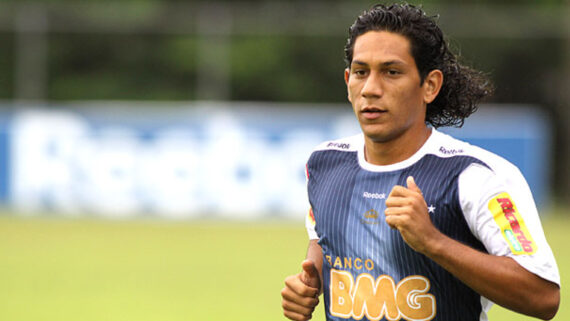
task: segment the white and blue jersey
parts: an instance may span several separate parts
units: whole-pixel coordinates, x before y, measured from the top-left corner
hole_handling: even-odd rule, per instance
[[[323,272],[324,298],[327,320],[486,320],[491,303],[468,287],[433,261],[411,249],[404,241],[398,231],[390,228],[384,220],[385,200],[395,185],[406,186],[406,177],[413,176],[425,199],[432,222],[442,232],[452,238],[481,251],[495,255],[510,256],[526,269],[552,282],[560,283],[559,273],[552,253],[545,239],[534,202],[527,184],[517,168],[498,156],[432,129],[432,133],[422,148],[406,161],[386,166],[376,166],[365,161],[364,154],[364,138],[362,134],[344,139],[322,143],[312,154],[307,164],[308,193],[311,210],[306,222],[310,239],[317,239],[323,251]]]

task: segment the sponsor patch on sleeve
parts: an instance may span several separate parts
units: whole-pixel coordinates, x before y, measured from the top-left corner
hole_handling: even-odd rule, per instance
[[[306,220],[310,226],[315,227],[316,223],[314,216],[314,214],[312,208],[310,208],[307,216]]]
[[[501,193],[489,201],[488,207],[500,229],[503,236],[509,245],[513,254],[518,255],[530,255],[536,253],[537,247],[528,230],[522,217],[518,211],[514,203],[508,193]]]

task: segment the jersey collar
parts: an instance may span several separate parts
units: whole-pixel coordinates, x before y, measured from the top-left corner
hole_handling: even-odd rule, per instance
[[[365,160],[364,151],[364,136],[362,133],[360,136],[359,145],[357,149],[358,159],[360,167],[368,171],[375,172],[386,172],[400,170],[409,167],[417,162],[432,149],[432,146],[435,146],[438,139],[441,133],[434,128],[431,128],[431,134],[426,141],[419,150],[406,160],[396,163],[388,165],[375,165],[370,163]]]

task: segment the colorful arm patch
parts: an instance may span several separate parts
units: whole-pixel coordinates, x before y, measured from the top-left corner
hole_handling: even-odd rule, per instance
[[[500,229],[503,236],[509,245],[512,253],[516,255],[531,255],[535,253],[537,249],[537,245],[532,238],[528,230],[522,217],[518,211],[514,203],[508,193],[501,193],[489,201],[488,207]]]
[[[308,213],[307,220],[310,224],[310,226],[315,227],[316,223],[314,216],[314,214],[312,208],[310,208]]]

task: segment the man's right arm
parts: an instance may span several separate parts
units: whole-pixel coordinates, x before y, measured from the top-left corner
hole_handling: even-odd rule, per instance
[[[313,311],[319,302],[318,297],[322,291],[322,251],[317,239],[310,240],[306,258],[302,263],[302,271],[297,274],[289,276],[285,279],[285,287],[281,290],[283,312],[286,317],[292,320],[299,321],[305,321],[311,319]]]

